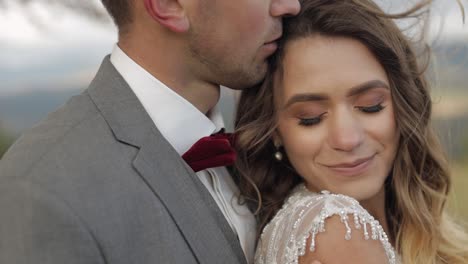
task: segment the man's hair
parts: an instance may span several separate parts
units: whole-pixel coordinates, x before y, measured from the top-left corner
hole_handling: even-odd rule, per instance
[[[127,26],[131,23],[133,18],[131,12],[131,1],[129,0],[101,0],[104,6],[105,7],[119,29],[119,31],[121,31]]]

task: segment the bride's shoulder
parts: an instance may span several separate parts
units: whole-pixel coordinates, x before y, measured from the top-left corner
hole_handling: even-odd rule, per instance
[[[351,197],[340,194],[334,194],[324,190],[318,193],[309,191],[304,184],[300,184],[292,191],[283,204],[282,208],[277,213],[270,223],[274,223],[278,221],[294,220],[299,223],[305,218],[311,219],[312,218],[318,221],[336,214],[341,215],[353,214],[358,217],[361,215],[368,215],[367,211],[361,206],[358,201]]]
[[[350,243],[355,242],[357,246],[362,246],[363,241],[380,241],[389,260],[395,258],[393,251],[386,235],[380,224],[360,205],[358,201],[348,196],[340,194],[335,194],[325,191],[318,193],[311,192],[302,184],[294,189],[276,215],[263,230],[257,250],[257,263],[298,263],[298,258],[310,252],[315,252],[319,242],[323,245],[333,245],[332,251],[342,242],[343,250],[352,248]],[[322,245],[318,253],[327,247]],[[328,230],[327,235],[318,235]]]

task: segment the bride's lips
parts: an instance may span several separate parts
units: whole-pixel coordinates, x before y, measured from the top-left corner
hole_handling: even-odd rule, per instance
[[[366,171],[369,167],[369,166],[372,162],[375,156],[375,153],[374,155],[364,158],[358,159],[354,161],[346,163],[342,163],[330,165],[326,165],[329,169],[338,174],[346,176],[353,176],[358,175]]]

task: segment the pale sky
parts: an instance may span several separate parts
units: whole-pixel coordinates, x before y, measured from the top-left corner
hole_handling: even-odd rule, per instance
[[[13,0],[9,0],[11,6],[6,10],[0,10],[0,49],[0,77],[2,85],[0,89],[0,96],[10,94],[20,93],[34,87],[42,86],[46,89],[61,89],[71,83],[78,83],[85,86],[96,72],[98,66],[106,54],[110,53],[116,40],[116,30],[111,23],[105,24],[93,22],[86,18],[62,9],[52,8],[41,3],[33,4],[27,8],[21,7]],[[468,26],[462,24],[461,14],[455,0],[438,0],[434,5],[431,32],[441,32],[440,38],[464,38],[468,41]],[[405,0],[377,0],[387,10],[400,11],[407,7],[411,1]],[[467,11],[468,0],[463,0]]]
[[[0,89],[0,96],[5,94],[18,93],[31,89],[32,85],[36,87],[42,86],[46,89],[64,89],[61,87],[70,87],[69,83],[86,85],[95,73],[104,56],[110,53],[116,40],[116,30],[111,23],[105,24],[93,22],[87,18],[61,9],[51,9],[42,4],[36,4],[27,9],[29,13],[37,17],[33,21],[23,7],[14,4],[7,10],[0,10],[0,47],[2,51],[0,55],[0,78],[2,82]]]

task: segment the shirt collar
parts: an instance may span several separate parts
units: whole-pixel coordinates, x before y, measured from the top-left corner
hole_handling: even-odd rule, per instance
[[[156,78],[139,65],[126,54],[115,44],[111,57],[111,62],[128,84],[142,104],[154,123],[161,133],[180,155],[184,153],[196,142],[201,138],[212,134],[221,130],[224,126],[223,118],[217,106],[216,106],[206,115],[201,112],[193,105]]]

